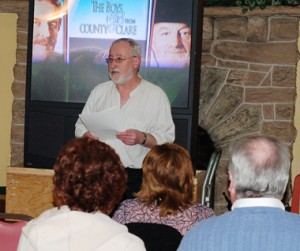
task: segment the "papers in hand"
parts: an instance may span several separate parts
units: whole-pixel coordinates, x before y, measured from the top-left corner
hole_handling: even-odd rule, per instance
[[[91,134],[99,138],[99,140],[103,141],[109,139],[116,139],[116,133],[121,131],[125,131],[124,124],[123,126],[124,122],[121,118],[120,110],[116,107],[113,107],[106,110],[94,113],[84,114],[80,114],[79,116],[82,122]]]

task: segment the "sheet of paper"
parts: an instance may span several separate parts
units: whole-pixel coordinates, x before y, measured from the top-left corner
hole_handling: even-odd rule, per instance
[[[91,134],[95,136],[99,137],[100,140],[115,139],[116,139],[116,133],[121,131],[125,131],[125,129],[123,125],[124,124],[121,118],[120,110],[116,107],[113,107],[106,110],[95,113],[84,114],[80,114],[79,116],[82,122],[86,127]]]

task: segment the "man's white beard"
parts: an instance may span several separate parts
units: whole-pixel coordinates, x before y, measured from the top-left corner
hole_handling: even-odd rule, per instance
[[[130,72],[124,76],[119,77],[119,79],[115,80],[117,79],[114,79],[113,75],[110,71],[109,73],[109,76],[112,81],[116,84],[122,85],[126,83],[128,81],[133,78],[133,71]]]

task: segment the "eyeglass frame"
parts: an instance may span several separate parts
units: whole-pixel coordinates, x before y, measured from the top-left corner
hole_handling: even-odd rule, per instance
[[[136,58],[138,56],[131,56],[133,57],[125,58],[117,57],[115,58],[109,57],[105,59],[105,61],[108,65],[109,64],[113,63],[114,60],[117,64],[120,64],[124,61],[128,59]]]

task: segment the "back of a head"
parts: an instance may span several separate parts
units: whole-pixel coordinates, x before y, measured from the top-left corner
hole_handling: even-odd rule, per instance
[[[270,197],[282,199],[284,193],[288,182],[290,170],[290,156],[289,151],[285,145],[273,138],[265,136],[251,136],[249,137],[245,137],[233,143],[229,152],[229,164],[228,168],[231,175],[232,175],[237,198],[258,197]]]
[[[161,216],[168,214],[175,214],[180,208],[184,208],[191,204],[193,196],[193,180],[194,172],[189,153],[182,147],[176,144],[170,143],[165,143],[167,144],[158,145],[152,148],[143,161],[143,178],[141,190],[137,195],[138,198],[150,204],[155,203],[161,208]]]
[[[87,212],[93,212],[100,211],[103,213],[108,214],[112,212],[116,205],[121,199],[126,188],[126,176],[125,169],[121,162],[119,157],[111,147],[104,143],[97,140],[93,140],[86,137],[72,139],[66,146],[61,149],[54,165],[54,175],[53,179],[54,185],[54,196],[55,202],[58,207],[65,205],[69,206],[71,210]]]

